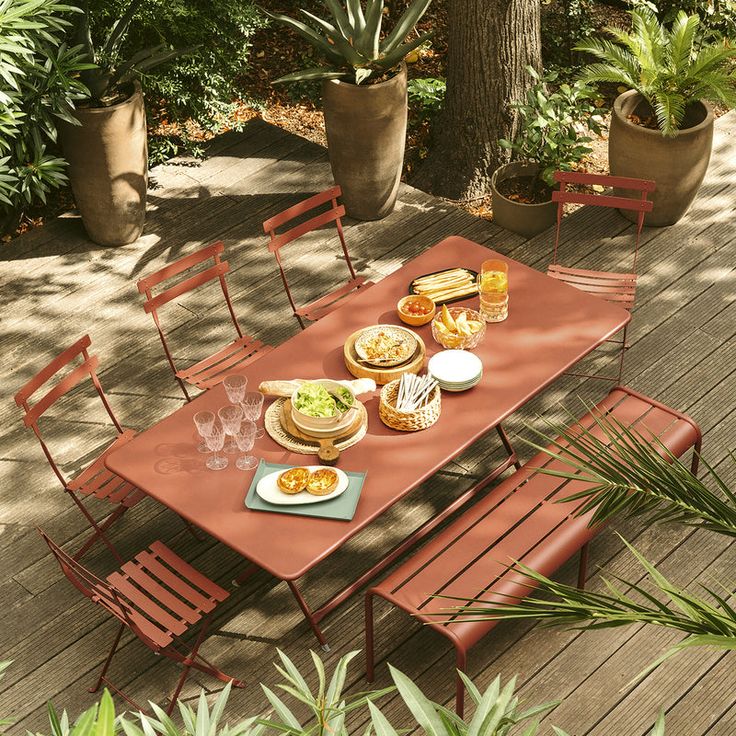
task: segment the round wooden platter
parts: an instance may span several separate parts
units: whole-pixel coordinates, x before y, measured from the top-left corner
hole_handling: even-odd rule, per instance
[[[299,429],[293,420],[291,410],[291,402],[288,398],[283,404],[280,417],[283,429],[293,437],[315,446],[318,457],[322,464],[333,465],[339,460],[340,452],[335,443],[349,438],[354,435],[367,424],[367,411],[362,403],[356,400],[357,413],[355,419],[349,426],[328,435],[317,436],[308,434]]]
[[[355,341],[363,330],[361,329],[349,336],[344,344],[344,361],[349,372],[357,378],[369,378],[374,380],[377,385],[384,385],[398,378],[405,373],[419,373],[423,367],[426,357],[426,347],[421,337],[412,331],[417,341],[417,348],[413,356],[407,361],[397,366],[385,367],[372,366],[361,361],[355,350]]]

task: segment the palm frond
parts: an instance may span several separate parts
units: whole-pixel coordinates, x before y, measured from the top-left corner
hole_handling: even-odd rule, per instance
[[[653,108],[658,121],[659,127],[665,137],[673,137],[677,135],[684,118],[686,107],[686,102],[685,98],[682,94],[660,91],[657,95],[654,102]]]
[[[595,419],[594,426],[587,428],[576,422],[572,412],[566,412],[572,421],[568,426],[541,418],[547,429],[543,431],[530,426],[530,431],[541,439],[542,443],[521,439],[559,462],[551,466],[538,468],[537,472],[576,481],[577,490],[558,502],[583,502],[574,513],[581,515],[593,512],[591,525],[601,524],[620,514],[628,517],[647,516],[650,522],[672,521],[701,526],[731,537],[736,537],[736,496],[701,457],[706,477],[717,487],[718,493],[712,490],[665,447],[659,439],[629,428],[610,416],[596,415],[592,407],[588,406]]]
[[[580,629],[600,629],[638,623],[647,623],[682,632],[688,637],[655,660],[637,679],[650,671],[667,658],[690,646],[707,645],[729,650],[736,650],[736,612],[723,596],[714,596],[708,589],[704,589],[714,602],[680,588],[666,578],[634,546],[623,540],[642,567],[648,579],[655,583],[659,598],[646,590],[640,584],[615,575],[610,579],[602,576],[603,592],[586,590],[555,581],[520,563],[514,566],[524,577],[529,588],[536,593],[525,598],[496,594],[497,600],[487,602],[473,601],[471,605],[459,598],[450,596],[436,596],[448,600],[461,601],[462,605],[448,608],[446,612],[437,616],[451,616],[453,621],[475,620],[538,619],[543,627],[559,625]]]
[[[695,15],[688,16],[684,11],[680,11],[675,19],[669,32],[669,43],[668,52],[671,60],[673,73],[679,74],[685,71],[691,60],[696,33],[700,22],[699,16]]]

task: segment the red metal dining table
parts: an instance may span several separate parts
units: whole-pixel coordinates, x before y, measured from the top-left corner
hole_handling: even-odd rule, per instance
[[[418,275],[459,266],[478,269],[485,259],[497,257],[509,262],[509,315],[507,321],[488,325],[484,340],[474,351],[484,363],[482,382],[466,393],[443,393],[441,416],[435,425],[421,432],[403,433],[387,428],[378,418],[378,395],[361,397],[369,414],[368,433],[359,443],[343,452],[338,465],[345,470],[368,471],[353,520],[342,521],[247,510],[243,503],[255,471],[236,470],[233,463],[221,472],[208,471],[204,464],[206,457],[196,452],[193,415],[202,409],[216,410],[227,403],[223,387],[211,388],[107,457],[107,467],[246,558],[252,564],[287,582],[322,646],[327,644],[318,624],[323,617],[510,466],[518,462],[501,429],[501,422],[630,321],[628,311],[571,287],[474,242],[454,235],[435,245],[340,308],[282,344],[247,368],[249,386],[255,387],[263,380],[302,378],[351,378],[343,362],[343,341],[358,328],[377,323],[398,323],[394,305],[406,293],[409,282]],[[510,457],[451,504],[318,610],[311,610],[296,584],[298,579],[488,431],[497,428]],[[256,442],[255,454],[270,462],[299,465],[315,461],[307,456],[290,453],[267,436]],[[429,325],[415,329],[423,338],[430,356],[442,348],[433,342]],[[477,297],[466,302],[477,307]]]

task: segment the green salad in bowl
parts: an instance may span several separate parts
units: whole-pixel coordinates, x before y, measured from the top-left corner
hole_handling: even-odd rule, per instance
[[[356,407],[356,400],[352,391],[338,382],[330,379],[321,379],[302,383],[292,396],[291,402],[292,408],[292,417],[297,426],[304,431],[316,430],[326,431],[341,426],[345,422],[349,423],[351,419],[348,415]]]

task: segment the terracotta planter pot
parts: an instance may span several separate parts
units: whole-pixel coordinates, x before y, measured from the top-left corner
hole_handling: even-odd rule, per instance
[[[69,174],[74,197],[86,230],[91,240],[102,245],[121,245],[136,241],[144,227],[148,173],[147,166],[147,139],[145,110],[141,88],[136,82],[134,92],[126,101],[107,108],[80,108],[74,113],[82,125],[76,126],[64,123],[60,127],[62,148],[69,165]]]
[[[706,102],[700,101],[688,107],[682,131],[674,138],[666,138],[657,130],[652,130],[633,124],[626,117],[633,113],[647,115],[652,113],[648,103],[634,90],[619,95],[614,104],[609,137],[609,165],[611,175],[649,179],[656,181],[656,191],[649,197],[654,203],[654,210],[646,216],[645,224],[651,226],[666,226],[676,223],[686,212],[694,199],[706,173],[711,155],[714,117],[712,109]],[[635,221],[637,213],[621,212],[628,219]],[[633,197],[637,193],[626,193]]]
[[[504,228],[528,238],[538,234],[555,224],[557,211],[557,204],[551,201],[537,204],[528,204],[509,200],[499,192],[497,186],[506,180],[522,177],[537,175],[539,168],[536,163],[526,162],[511,162],[496,169],[491,178],[493,219],[495,223]]]
[[[392,78],[379,84],[360,86],[336,80],[325,81],[323,85],[323,102],[329,157],[335,182],[342,188],[342,200],[349,216],[361,220],[378,220],[390,214],[394,208],[403,166],[407,121],[407,79],[406,68],[403,64],[400,72]]]

